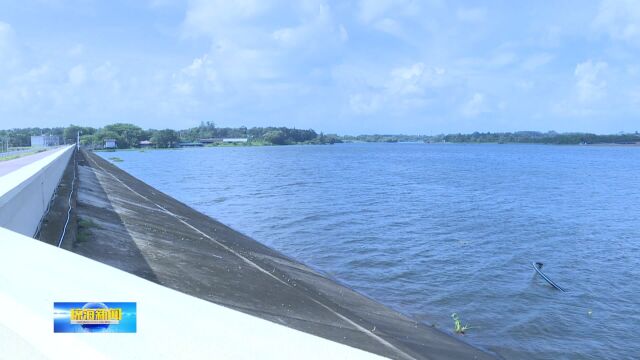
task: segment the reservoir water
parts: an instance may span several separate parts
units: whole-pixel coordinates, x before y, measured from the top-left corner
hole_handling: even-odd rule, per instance
[[[640,147],[513,145],[387,144],[338,144],[327,146],[230,147],[148,151],[123,151],[98,153],[105,158],[117,157],[123,160],[116,165],[171,196],[397,310],[451,333],[453,328],[452,312],[472,327],[464,336],[464,340],[510,359],[640,359]],[[567,292],[555,290],[534,272],[531,262],[544,262],[543,271]]]

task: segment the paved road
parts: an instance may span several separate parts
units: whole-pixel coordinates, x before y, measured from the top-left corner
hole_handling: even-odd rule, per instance
[[[7,174],[23,167],[47,156],[60,149],[61,148],[54,148],[52,149],[38,153],[21,157],[16,159],[4,161],[0,161],[0,176],[3,176]]]

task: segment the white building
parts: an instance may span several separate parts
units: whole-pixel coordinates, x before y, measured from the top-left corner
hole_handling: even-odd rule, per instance
[[[47,135],[42,135],[40,136],[31,136],[31,146],[34,147],[43,147],[58,146],[62,143],[59,136]]]
[[[246,138],[225,138],[221,140],[223,141],[221,142],[226,143],[245,143],[249,140]]]
[[[117,148],[117,143],[116,139],[104,139],[104,148],[107,149],[113,149]]]

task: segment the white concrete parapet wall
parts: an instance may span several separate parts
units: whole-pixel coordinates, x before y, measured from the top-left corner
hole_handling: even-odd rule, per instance
[[[76,254],[38,241],[0,227],[0,359],[76,359],[271,359],[380,359],[379,356],[261,319],[178,292]],[[57,334],[53,332],[53,303],[63,301],[137,302],[137,334]]]
[[[0,226],[30,237],[35,235],[41,220],[58,185],[75,148],[75,144],[63,148],[46,157],[0,177]]]

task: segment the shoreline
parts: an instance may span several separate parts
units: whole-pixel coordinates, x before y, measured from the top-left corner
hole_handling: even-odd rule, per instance
[[[565,144],[543,143],[525,143],[511,142],[507,143],[491,142],[387,142],[381,141],[377,142],[357,141],[344,141],[343,143],[323,144],[303,143],[278,145],[270,144],[248,145],[231,145],[213,146],[191,147],[159,148],[134,148],[112,149],[96,149],[91,151],[99,153],[117,152],[121,151],[126,152],[139,151],[137,152],[157,151],[178,151],[188,149],[223,148],[240,148],[263,147],[279,147],[302,146],[321,146],[334,145],[357,144],[372,144],[405,145],[409,144],[432,145],[519,145],[573,147],[577,146],[582,147],[629,147],[631,148],[640,147],[640,143],[629,144],[609,143],[581,144]]]

